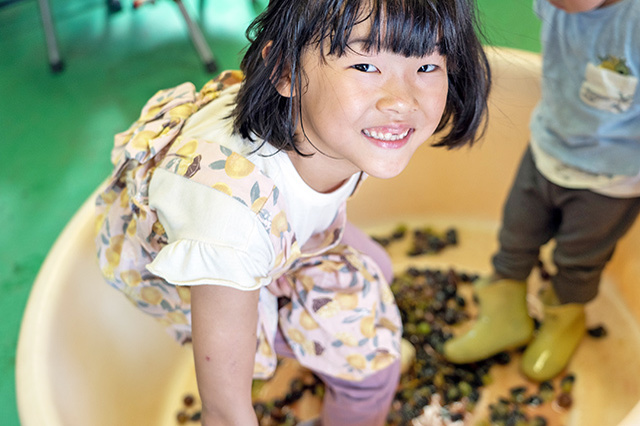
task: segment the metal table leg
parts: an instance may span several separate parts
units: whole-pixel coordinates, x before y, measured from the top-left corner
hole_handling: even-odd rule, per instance
[[[217,65],[212,53],[205,39],[199,26],[193,21],[181,0],[173,0],[178,6],[187,24],[191,39],[207,71],[212,73],[217,70]]]
[[[62,71],[64,66],[59,53],[51,12],[48,0],[38,0],[45,36],[49,61],[51,69],[54,73]]]

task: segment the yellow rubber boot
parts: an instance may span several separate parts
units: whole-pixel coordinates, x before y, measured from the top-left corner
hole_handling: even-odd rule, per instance
[[[444,355],[447,360],[454,363],[461,364],[480,361],[506,350],[513,349],[528,343],[531,339],[534,329],[534,323],[528,312],[526,300],[526,282],[505,279],[501,279],[493,282],[482,281],[476,285],[475,292],[479,302],[479,314],[477,319],[470,330],[463,334],[447,341],[444,346]]]
[[[544,305],[544,317],[542,325],[531,343],[524,352],[521,362],[522,372],[531,379],[540,382],[549,380],[556,376],[565,368],[578,345],[586,332],[584,305],[575,303],[560,305]]]

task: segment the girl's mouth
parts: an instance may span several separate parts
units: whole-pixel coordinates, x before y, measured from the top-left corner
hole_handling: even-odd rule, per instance
[[[373,143],[381,148],[392,149],[397,149],[403,147],[408,141],[413,130],[412,128],[408,128],[402,131],[390,129],[380,129],[376,130],[370,129],[363,129],[362,134],[368,138]]]
[[[411,130],[412,129],[408,129],[400,133],[386,132],[380,131],[363,129],[363,134],[368,137],[385,142],[396,141],[403,139],[408,135]]]

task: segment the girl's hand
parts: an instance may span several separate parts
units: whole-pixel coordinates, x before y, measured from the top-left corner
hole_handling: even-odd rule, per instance
[[[257,337],[256,333],[259,291],[244,291],[217,285],[200,285],[191,287],[193,346],[197,381],[202,404],[202,425],[258,425],[251,399],[251,390]]]

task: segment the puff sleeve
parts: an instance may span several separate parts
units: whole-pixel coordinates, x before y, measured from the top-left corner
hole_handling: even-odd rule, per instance
[[[149,205],[155,211],[167,234],[168,243],[147,267],[149,271],[175,285],[221,285],[244,290],[254,290],[269,284],[271,280],[269,274],[275,262],[275,253],[267,231],[252,211],[243,204],[221,192],[202,184],[159,168],[152,177],[149,189]]]

